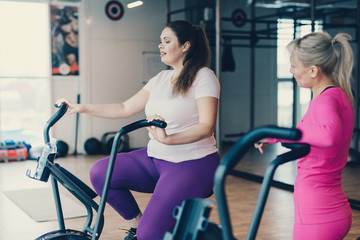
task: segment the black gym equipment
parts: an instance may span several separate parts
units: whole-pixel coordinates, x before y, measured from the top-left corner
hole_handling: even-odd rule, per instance
[[[102,152],[102,143],[97,139],[93,137],[88,139],[87,139],[84,144],[84,148],[86,152],[90,155],[94,155],[101,154]]]
[[[107,133],[102,134],[101,141],[93,137],[86,140],[84,144],[84,148],[87,153],[87,154],[91,155],[104,154],[110,154],[114,138],[117,132],[107,132]],[[126,152],[130,150],[129,143],[129,137],[127,134],[123,134],[120,140],[119,146],[117,150],[117,153],[122,152]]]
[[[104,134],[103,135],[101,139],[102,149],[102,153],[105,154],[109,154],[111,151],[112,146],[114,139],[115,134],[116,136],[116,132],[108,132]],[[119,145],[117,152],[126,152],[130,150],[129,143],[129,136],[126,134],[125,134],[121,137]]]
[[[57,152],[56,157],[64,157],[68,154],[69,148],[68,144],[65,141],[61,140],[57,140],[56,142]]]
[[[247,21],[247,16],[244,10],[240,9],[235,9],[232,13],[231,20],[233,24],[237,27],[243,27]]]
[[[57,214],[58,219],[59,229],[51,232],[46,233],[35,239],[38,240],[83,240],[88,239],[95,240],[99,239],[104,223],[104,211],[110,183],[115,162],[116,154],[121,137],[127,133],[143,127],[153,126],[165,128],[167,124],[165,122],[157,120],[150,122],[144,119],[125,126],[118,131],[115,136],[112,147],[104,185],[99,204],[97,204],[93,199],[98,196],[90,187],[74,175],[54,161],[56,154],[49,154],[44,162],[39,161],[43,158],[39,158],[36,169],[36,173],[33,177],[29,168],[27,171],[27,176],[34,179],[46,182],[51,178],[52,186]],[[83,204],[87,211],[87,218],[84,224],[82,231],[69,229],[66,229],[64,219],[59,192],[58,181]],[[67,104],[62,104],[59,109],[46,123],[44,130],[44,137],[45,145],[50,142],[49,131],[52,126],[67,112]],[[95,221],[93,221],[93,211],[96,212],[96,216]]]
[[[174,215],[177,220],[173,233],[166,232],[164,240],[235,240],[233,233],[225,191],[225,180],[227,175],[231,174],[232,169],[238,164],[241,159],[250,148],[253,148],[253,144],[264,138],[273,138],[289,140],[299,140],[301,136],[301,132],[296,129],[273,127],[264,127],[256,128],[246,134],[233,146],[222,160],[215,173],[214,184],[216,204],[217,204],[220,221],[220,226],[207,220],[211,210],[210,206],[211,201],[207,199],[190,199],[183,202],[181,207],[176,207],[174,211]],[[309,144],[292,143],[294,144],[283,144],[283,146],[292,150],[278,156],[270,163],[266,170],[258,197],[247,236],[247,240],[251,239],[255,239],[262,215],[270,189],[275,171],[281,164],[306,156],[310,150]]]
[[[224,73],[225,71],[234,72],[235,70],[235,62],[232,48],[231,43],[231,38],[224,38],[225,42],[224,45],[224,49],[222,55],[222,62],[221,69]]]

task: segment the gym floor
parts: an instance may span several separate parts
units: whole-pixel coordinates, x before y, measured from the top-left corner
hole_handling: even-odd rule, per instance
[[[36,222],[11,201],[3,192],[10,190],[47,187],[49,183],[44,183],[29,179],[25,174],[28,168],[35,169],[36,162],[31,160],[20,162],[0,163],[0,240],[26,240],[33,239],[45,233],[57,229],[57,221]],[[287,240],[292,239],[293,209],[293,200],[292,192],[272,187],[261,222],[257,239],[275,240]],[[235,237],[239,239],[245,239],[259,190],[261,185],[255,182],[232,176],[227,176],[226,189]],[[263,176],[268,163],[278,154],[285,150],[275,144],[274,147],[268,147],[264,155],[260,155],[255,149],[251,149],[248,153],[236,167],[237,170]],[[67,157],[57,159],[56,161],[91,186],[88,173],[91,166],[95,161],[104,156],[68,155]],[[124,221],[111,207],[107,206],[105,210],[105,225],[101,236],[102,240],[124,239],[125,234],[123,229],[128,228]],[[349,165],[345,167],[343,178],[343,187],[348,198],[360,200],[359,176],[360,164]],[[279,166],[274,179],[285,183],[292,184],[296,173],[296,161]],[[354,240],[360,237],[360,211],[353,209],[353,225],[345,240]],[[82,229],[85,218],[66,219],[66,227],[73,229]],[[151,194],[134,193],[140,207],[144,209]],[[209,217],[212,222],[219,223],[216,207],[215,203]],[[61,193],[73,198],[68,192],[61,188]],[[215,201],[213,195],[209,200]]]

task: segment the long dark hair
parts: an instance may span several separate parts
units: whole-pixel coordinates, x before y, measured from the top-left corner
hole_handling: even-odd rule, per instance
[[[189,40],[190,44],[190,47],[184,59],[183,66],[184,66],[174,86],[172,91],[174,95],[180,94],[184,96],[188,91],[191,87],[195,79],[197,72],[203,67],[209,67],[210,61],[210,50],[208,40],[204,31],[202,27],[194,25],[188,21],[182,20],[178,20],[176,21],[172,21],[165,25],[168,27],[174,32],[178,39],[180,45],[182,45]]]

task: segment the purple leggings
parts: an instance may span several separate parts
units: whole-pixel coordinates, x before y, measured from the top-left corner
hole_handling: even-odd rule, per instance
[[[126,153],[121,153],[117,154],[113,173],[110,185],[107,201],[124,219],[129,220],[134,218],[141,212],[137,203],[129,190],[133,190],[138,192],[153,193],[151,198],[141,218],[137,231],[138,240],[158,240],[162,239],[166,231],[171,232],[177,220],[172,215],[175,207],[181,204],[183,200],[191,198],[205,198],[211,191],[213,187],[213,180],[215,171],[220,161],[219,155],[217,152],[200,159],[175,163],[170,162],[150,157],[148,157],[146,148],[145,148]],[[90,171],[90,178],[96,192],[101,195],[108,164],[109,157],[99,160],[93,165]]]

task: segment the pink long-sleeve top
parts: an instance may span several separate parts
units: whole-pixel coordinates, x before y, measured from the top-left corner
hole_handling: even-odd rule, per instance
[[[308,109],[302,120],[298,123],[297,127],[302,133],[302,137],[298,142],[307,143],[311,145],[311,150],[309,154],[297,162],[298,172],[294,185],[295,223],[312,224],[330,222],[343,219],[351,215],[351,210],[349,204],[342,188],[341,183],[343,169],[346,164],[354,126],[354,113],[352,105],[345,93],[339,87],[334,87],[328,89],[311,101]],[[270,143],[278,141],[273,139],[269,139]]]

